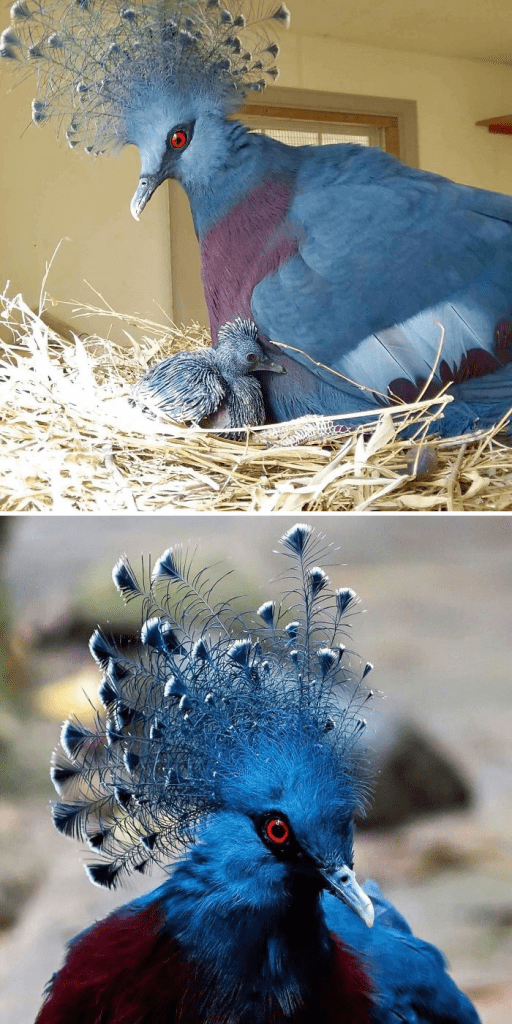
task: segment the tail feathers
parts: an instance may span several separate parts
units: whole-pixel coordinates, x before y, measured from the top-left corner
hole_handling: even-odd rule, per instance
[[[512,362],[493,373],[480,377],[473,378],[452,387],[451,392],[456,398],[469,403],[482,404],[494,404],[503,406],[504,411],[512,405]]]
[[[502,271],[487,275],[450,299],[434,305],[391,327],[375,332],[344,353],[333,366],[353,380],[363,384],[381,394],[390,394],[405,401],[413,401],[431,379],[431,388],[437,390],[451,380],[462,381],[467,377],[488,375],[512,358],[512,258]]]
[[[495,372],[480,378],[473,378],[458,385],[453,385],[450,391],[455,400],[446,410],[441,430],[445,436],[460,434],[474,430],[487,429],[509,415],[508,422],[504,425],[503,432],[512,437],[512,363]]]
[[[481,430],[486,430],[496,425],[509,411],[512,417],[512,409],[508,410],[501,406],[483,405],[479,407],[460,402],[456,402],[446,408],[443,419],[434,423],[432,427],[432,432],[446,438],[453,437]],[[509,420],[500,431],[508,437],[512,437],[511,421]]]

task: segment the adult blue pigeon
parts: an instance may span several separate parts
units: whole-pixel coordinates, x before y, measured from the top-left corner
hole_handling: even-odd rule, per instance
[[[83,145],[92,153],[133,142],[140,150],[143,171],[130,208],[137,219],[157,186],[174,177],[187,192],[201,252],[204,288],[214,346],[221,326],[240,317],[254,320],[261,340],[294,347],[283,361],[287,376],[261,378],[268,422],[308,413],[335,414],[364,410],[435,393],[451,381],[454,401],[440,428],[449,435],[496,422],[512,404],[512,197],[456,184],[436,175],[409,168],[378,149],[348,145],[290,147],[249,130],[231,117],[250,89],[259,91],[277,77],[277,44],[269,40],[268,26],[288,23],[288,11],[282,3],[265,15],[244,14],[238,0],[142,0],[132,7],[107,0],[71,0],[66,7],[51,0],[16,0],[12,8],[12,26],[3,33],[0,53],[7,63],[39,71],[39,93],[32,106],[36,124],[56,116],[71,146]]]
[[[354,813],[367,803],[370,781],[363,742],[365,708],[372,702],[365,678],[372,667],[347,652],[348,616],[358,601],[350,587],[332,591],[319,559],[325,554],[324,541],[308,526],[299,523],[281,537],[282,552],[287,558],[285,595],[264,601],[254,617],[239,613],[236,602],[214,597],[219,582],[178,548],[165,551],[141,585],[125,557],[116,564],[112,577],[124,598],[142,600],[144,617],[138,649],[124,650],[98,630],[91,637],[91,650],[103,673],[99,694],[104,710],[93,730],[68,720],[51,772],[62,801],[54,804],[53,819],[59,832],[87,842],[97,858],[86,868],[93,883],[113,888],[128,871],[146,872],[155,861],[165,864],[168,877],[158,889],[132,901],[72,940],[63,966],[50,983],[36,1024],[301,1024],[479,1024],[475,1010],[446,972],[444,959],[434,947],[414,937],[404,919],[381,894],[375,882],[360,887],[353,866]]]

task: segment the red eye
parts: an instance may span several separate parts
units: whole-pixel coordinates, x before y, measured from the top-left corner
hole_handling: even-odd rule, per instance
[[[184,148],[186,145],[188,140],[185,131],[179,129],[172,134],[170,141],[173,148],[180,149]]]
[[[290,833],[290,829],[287,823],[278,817],[271,817],[265,824],[265,831],[268,838],[273,843],[277,845],[283,845],[289,839]]]

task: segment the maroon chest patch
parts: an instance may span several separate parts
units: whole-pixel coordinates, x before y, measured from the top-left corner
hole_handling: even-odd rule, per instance
[[[219,326],[240,316],[250,317],[250,305],[253,289],[266,275],[276,270],[283,261],[296,254],[298,250],[297,241],[285,219],[293,189],[292,185],[274,179],[266,182],[254,190],[239,203],[206,235],[201,244],[204,292],[209,312],[212,340],[215,345]]]

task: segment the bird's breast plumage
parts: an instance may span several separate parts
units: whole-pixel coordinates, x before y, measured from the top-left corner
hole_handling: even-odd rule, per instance
[[[63,967],[50,984],[47,997],[35,1024],[106,1024],[240,1024],[247,1024],[254,1019],[246,1008],[240,1013],[227,1009],[236,1006],[236,996],[231,1002],[228,991],[221,1002],[210,1000],[204,986],[205,972],[187,956],[179,942],[169,934],[164,901],[152,900],[147,906],[128,905],[85,931],[72,941]],[[332,955],[324,977],[319,979],[311,1000],[287,1013],[272,999],[264,1009],[259,1005],[254,1018],[258,1024],[370,1024],[371,985],[361,963],[332,932]]]
[[[219,326],[239,316],[246,317],[251,315],[250,303],[253,289],[263,278],[277,269],[281,263],[297,253],[298,245],[292,226],[287,220],[287,214],[294,190],[294,176],[288,173],[287,178],[271,177],[257,185],[218,222],[213,225],[201,241],[201,253],[204,288],[210,319],[212,337],[215,344]]]

